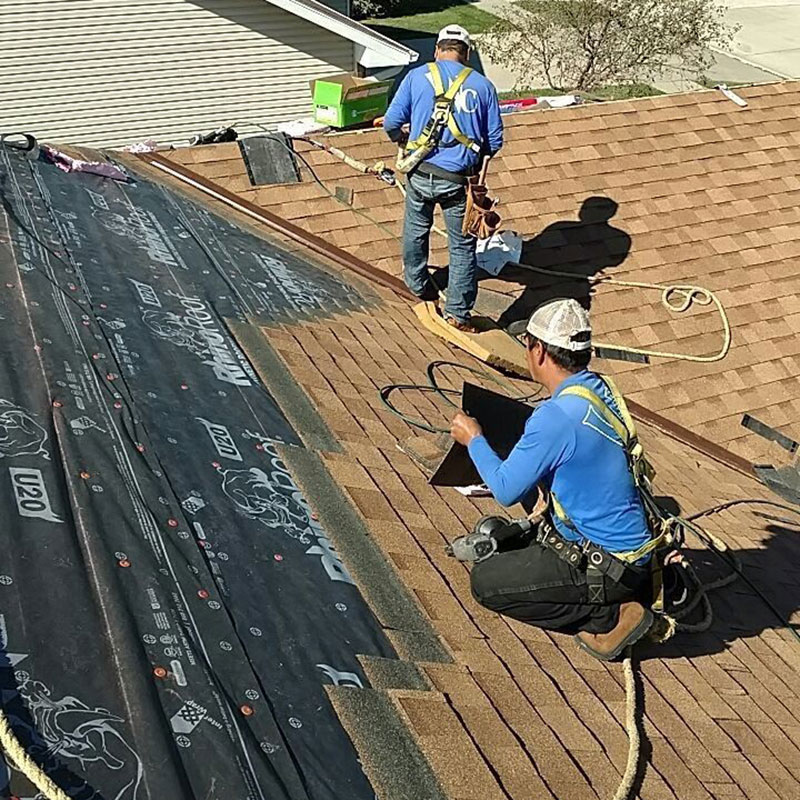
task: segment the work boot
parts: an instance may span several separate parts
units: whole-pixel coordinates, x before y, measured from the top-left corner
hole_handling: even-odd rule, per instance
[[[575,638],[580,647],[598,659],[605,661],[611,661],[617,658],[628,646],[632,645],[648,633],[654,622],[654,614],[634,600],[620,604],[618,623],[610,632],[598,634],[583,632],[578,633]]]
[[[422,293],[418,295],[419,299],[425,302],[433,302],[438,308],[440,299],[438,289],[431,279],[428,279]]]
[[[478,328],[470,321],[462,322],[451,316],[446,316],[445,321],[452,327],[464,333],[475,334],[480,332]]]

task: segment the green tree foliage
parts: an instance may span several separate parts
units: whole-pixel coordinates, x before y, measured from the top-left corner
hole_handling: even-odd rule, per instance
[[[401,0],[352,0],[351,11],[353,18],[359,20],[380,17],[386,17],[399,10],[401,5]]]
[[[712,62],[710,47],[725,48],[735,32],[724,20],[724,8],[715,0],[521,0],[505,13],[480,48],[491,58],[518,76],[518,85],[535,85],[545,80],[552,89],[590,91],[598,86],[651,81],[666,69],[679,71],[687,75],[699,76]]]

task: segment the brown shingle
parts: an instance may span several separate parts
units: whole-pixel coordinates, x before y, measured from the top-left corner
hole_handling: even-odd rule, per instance
[[[470,594],[467,569],[444,555],[443,544],[471,525],[480,513],[497,510],[490,499],[477,502],[429,486],[419,468],[396,448],[412,431],[381,409],[375,387],[393,379],[423,383],[426,363],[438,355],[473,363],[418,328],[408,307],[392,301],[366,310],[264,331],[342,444],[343,452],[324,456],[331,473],[366,521],[367,528],[453,657],[454,664],[430,667],[439,691],[394,698],[451,798],[525,798],[526,785],[535,797],[588,800],[611,795],[626,760],[621,667],[593,661],[568,638],[502,619],[477,606]],[[750,153],[755,124],[714,92],[554,113],[519,115],[510,124],[518,142],[536,142],[536,150],[569,156],[571,130],[580,130],[584,147],[597,149],[611,116],[632,153],[650,154],[642,145],[673,148],[664,157],[623,176],[624,162],[603,164],[634,183],[643,175],[650,182],[620,189],[640,198],[620,208],[616,225],[634,235],[634,253],[611,275],[704,283],[723,290],[736,326],[734,350],[719,365],[668,361],[647,366],[620,364],[618,379],[656,404],[666,398],[670,415],[736,441],[749,436],[739,425],[742,411],[756,409],[778,424],[800,416],[793,377],[797,369],[792,320],[796,314],[793,267],[776,259],[757,262],[725,247],[747,243],[750,254],[788,244],[799,220],[791,204],[774,206],[768,214],[735,199],[714,207],[708,192],[733,187],[734,176],[763,195],[785,189],[769,161],[733,167],[724,148],[704,160],[724,159],[725,170],[679,170],[681,152],[711,147],[713,140],[683,146],[676,140],[687,131],[729,132],[733,153]],[[646,730],[653,748],[640,797],[650,800],[735,797],[790,796],[797,789],[800,737],[796,645],[754,594],[742,586],[714,594],[717,623],[710,634],[678,637],[662,649],[644,650]],[[598,335],[709,352],[719,343],[718,325],[708,313],[688,312],[686,330],[659,303],[659,294],[604,288],[594,294],[594,318]],[[765,496],[759,483],[642,424],[639,433],[658,471],[656,490],[674,496],[687,514],[736,498]],[[796,537],[775,534],[776,523],[739,506],[703,519],[703,524],[738,549],[747,575],[780,608],[797,585],[800,559]],[[568,214],[573,220],[583,198],[580,171],[572,171],[573,194],[543,193],[543,186],[510,185],[509,198],[533,233]],[[360,231],[363,219],[351,226],[353,212],[324,199],[292,196],[304,185],[281,187],[271,203],[305,203],[310,210],[299,221],[313,230],[319,214],[341,232]],[[408,396],[408,409],[433,420],[440,411],[425,398]],[[539,135],[552,127],[565,146],[556,152]],[[340,141],[361,149],[374,134],[346,135]],[[400,212],[399,192],[381,189],[380,196]],[[371,178],[354,179],[365,193],[377,192]],[[749,227],[739,230],[727,224],[745,217]],[[458,375],[449,375],[448,385],[460,386]],[[752,98],[773,96],[761,88]],[[707,127],[687,127],[702,118]],[[679,217],[689,208],[696,218]]]

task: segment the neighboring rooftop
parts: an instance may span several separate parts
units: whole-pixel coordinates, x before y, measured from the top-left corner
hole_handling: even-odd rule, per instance
[[[715,90],[509,115],[506,119],[507,142],[488,177],[507,229],[516,230],[527,239],[523,260],[547,268],[644,282],[698,284],[715,291],[729,314],[734,343],[727,357],[713,364],[654,358],[650,365],[605,361],[600,366],[616,375],[628,397],[751,460],[776,459],[775,449],[740,425],[744,412],[800,440],[800,404],[795,387],[800,369],[800,271],[794,266],[800,253],[800,114],[800,82],[787,82],[736,89],[749,103],[743,109]],[[183,149],[165,155],[392,274],[400,275],[399,243],[402,215],[401,193],[357,173],[327,154],[297,141],[296,148],[332,192],[337,186],[353,190],[352,208],[330,197],[303,169],[303,183],[289,185],[251,187],[236,144]],[[634,347],[700,354],[716,353],[722,342],[721,323],[714,309],[696,306],[687,315],[672,315],[662,307],[658,291],[601,287],[591,299],[596,338]],[[496,314],[522,295],[512,310],[519,315],[548,293],[571,291],[586,295],[588,283],[535,277],[526,287],[513,281],[484,280],[479,305]],[[334,135],[327,140],[366,163],[392,159],[393,149],[380,131]],[[597,195],[612,199],[618,210],[607,222],[597,216],[588,224],[576,224],[584,200]],[[434,233],[432,264],[446,264],[446,240]]]

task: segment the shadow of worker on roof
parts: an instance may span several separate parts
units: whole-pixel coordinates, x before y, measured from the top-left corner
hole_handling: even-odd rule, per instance
[[[593,196],[585,199],[578,212],[578,220],[562,220],[549,225],[537,235],[523,242],[519,266],[508,264],[500,274],[499,279],[524,285],[522,293],[502,314],[497,322],[503,327],[528,318],[535,308],[554,299],[569,297],[578,300],[585,308],[590,309],[592,290],[590,279],[605,270],[622,264],[630,252],[631,238],[626,232],[609,224],[619,206],[611,197]],[[568,273],[564,276],[530,270],[526,266],[555,273]]]

